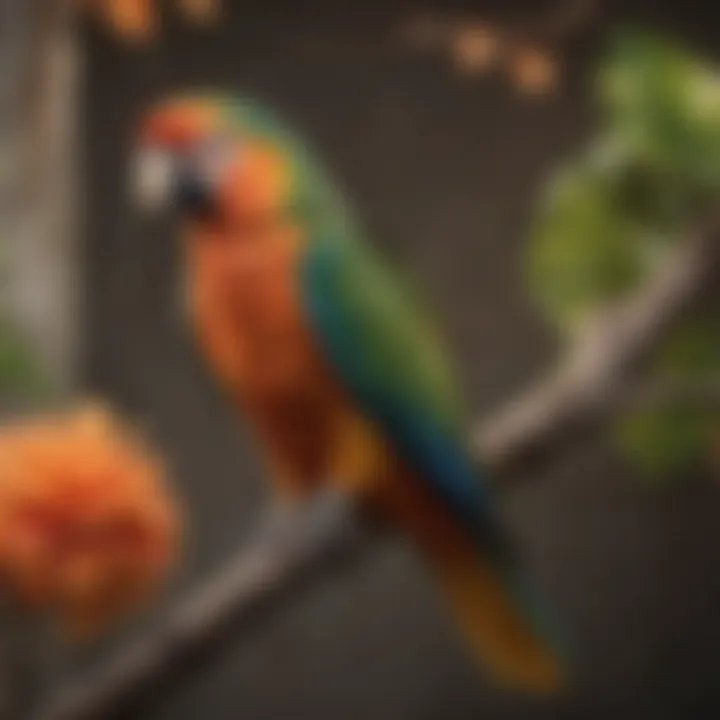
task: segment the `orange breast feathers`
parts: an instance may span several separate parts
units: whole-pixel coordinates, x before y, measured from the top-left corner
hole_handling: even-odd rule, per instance
[[[297,297],[295,267],[298,250],[297,234],[288,229],[276,230],[272,238],[207,231],[193,234],[190,243],[189,271],[190,275],[191,307],[203,347],[224,383],[243,394],[271,394],[293,379],[289,375],[308,359],[308,339],[302,325]]]
[[[250,418],[266,450],[278,481],[306,487],[321,481],[329,473],[330,449],[345,404],[314,343],[303,317],[299,296],[297,265],[301,248],[301,236],[295,228],[269,225],[251,232],[231,235],[206,231],[193,233],[189,243],[190,309],[201,351],[234,400]]]
[[[220,204],[220,220],[213,229],[194,230],[189,240],[189,266],[192,314],[200,345],[214,371],[251,420],[265,447],[274,479],[282,485],[308,489],[330,477],[343,478],[357,487],[376,474],[377,465],[387,468],[385,448],[381,450],[375,434],[336,381],[314,339],[303,312],[299,284],[299,265],[305,242],[300,228],[290,223],[282,211],[282,198],[286,196],[288,175],[279,156],[261,147],[249,146],[241,161],[230,166]]]

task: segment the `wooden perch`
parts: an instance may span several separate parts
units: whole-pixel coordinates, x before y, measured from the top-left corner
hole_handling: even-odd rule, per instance
[[[635,362],[652,349],[668,326],[707,285],[716,270],[717,250],[714,224],[711,229],[699,232],[677,245],[639,293],[626,302],[605,312],[588,325],[577,338],[556,370],[498,413],[480,425],[474,437],[474,446],[478,455],[498,469],[521,461],[534,450],[543,449],[564,430],[574,425],[602,418],[613,405],[607,398],[617,398],[625,389],[627,375]]]
[[[274,600],[287,600],[291,588],[328,568],[328,558],[346,552],[355,522],[353,499],[329,492],[263,532],[205,584],[168,612],[148,635],[133,642],[96,674],[69,688],[36,716],[36,720],[87,720],[107,717],[136,700],[156,682],[173,675],[235,620],[234,629],[247,628],[260,609],[267,610]],[[499,467],[556,438],[559,432],[573,423],[602,416],[608,405],[602,401],[621,389],[626,372],[659,338],[665,328],[703,287],[713,271],[714,239],[709,233],[701,233],[678,245],[644,289],[628,302],[597,319],[578,340],[568,357],[552,376],[485,423],[476,433],[475,444],[485,462]]]

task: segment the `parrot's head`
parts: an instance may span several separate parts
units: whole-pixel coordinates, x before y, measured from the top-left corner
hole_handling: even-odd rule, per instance
[[[186,219],[194,223],[215,227],[230,227],[256,224],[266,218],[282,212],[290,204],[292,159],[273,128],[248,105],[237,99],[220,96],[197,96],[171,99],[158,105],[147,114],[141,122],[134,166],[134,194],[143,206],[154,209],[173,208]]]

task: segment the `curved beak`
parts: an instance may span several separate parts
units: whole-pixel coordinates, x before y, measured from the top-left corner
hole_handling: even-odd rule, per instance
[[[147,211],[159,211],[167,207],[171,201],[176,180],[173,156],[169,152],[155,148],[141,148],[132,159],[130,171],[130,183],[133,200],[143,209]]]

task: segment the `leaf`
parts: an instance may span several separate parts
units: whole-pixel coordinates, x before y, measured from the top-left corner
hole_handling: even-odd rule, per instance
[[[688,321],[674,331],[659,353],[657,361],[657,374],[662,377],[682,378],[697,381],[708,380],[720,377],[720,321],[709,317],[698,317]]]
[[[41,397],[49,392],[49,380],[30,350],[29,345],[15,329],[5,324],[0,326],[0,394],[3,398],[28,399]]]
[[[614,429],[614,437],[619,447],[638,470],[648,475],[658,477],[667,476],[698,468],[704,462],[716,439],[720,421],[720,410],[716,408],[682,407],[640,410],[621,417]]]
[[[644,33],[632,32],[620,36],[600,69],[598,91],[605,118],[601,131],[570,166],[558,173],[539,204],[528,254],[528,278],[534,298],[553,321],[570,333],[581,326],[589,316],[633,292],[666,257],[669,247],[716,206],[720,187],[720,78],[713,67],[670,41]],[[613,432],[616,441],[635,466],[653,474],[673,474],[705,463],[720,432],[720,410],[710,402],[676,402],[671,393],[661,403],[627,412],[616,421]],[[695,387],[694,383],[715,382],[720,376],[720,322],[713,317],[691,319],[673,333],[650,364],[647,379],[652,383]]]
[[[614,434],[619,446],[626,456],[638,469],[656,475],[670,475],[702,466],[715,449],[720,427],[720,405],[709,399],[705,403],[701,397],[700,402],[682,402],[666,401],[663,405],[643,408],[625,415],[618,420]],[[691,318],[672,333],[658,353],[649,374],[651,380],[661,386],[665,383],[687,386],[707,384],[717,386],[720,379],[720,323],[711,317]]]
[[[642,252],[634,237],[635,229],[620,201],[612,173],[586,162],[566,170],[552,185],[542,204],[536,220],[528,258],[528,278],[533,295],[548,315],[561,326],[570,329],[579,326],[585,317],[598,307],[623,296],[636,287],[642,276]]]
[[[676,173],[679,181],[695,185],[697,191],[720,191],[720,80],[714,67],[677,44],[663,38],[636,31],[625,33],[618,38],[601,68],[599,88],[600,101],[606,112],[609,126],[631,146],[638,160],[656,169]]]
[[[711,67],[668,41],[638,32],[622,35],[602,65],[598,92],[605,111],[605,125],[575,162],[558,173],[541,199],[534,221],[527,263],[527,275],[532,295],[547,316],[562,329],[571,333],[598,310],[629,295],[662,262],[669,247],[715,206],[720,188],[720,81]]]

